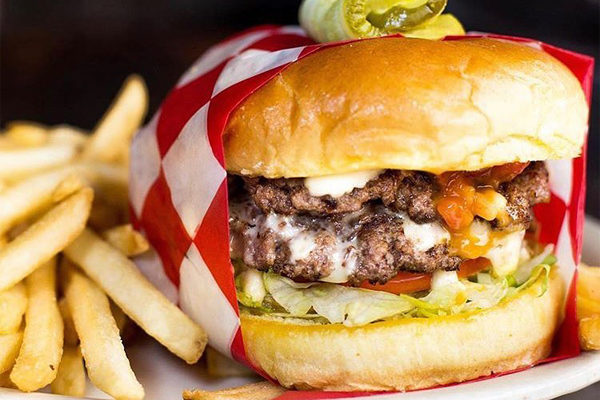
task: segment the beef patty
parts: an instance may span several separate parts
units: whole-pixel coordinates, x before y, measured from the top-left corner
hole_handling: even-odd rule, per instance
[[[357,188],[337,199],[327,195],[318,197],[310,195],[302,179],[282,179],[244,178],[244,187],[232,185],[230,206],[231,257],[241,259],[250,267],[265,271],[272,271],[296,280],[312,281],[326,279],[337,282],[348,281],[354,285],[367,280],[373,283],[384,283],[402,271],[430,273],[439,270],[456,270],[462,259],[450,254],[447,241],[441,236],[424,246],[414,235],[415,227],[428,229],[426,236],[435,236],[435,232],[447,234],[435,210],[434,198],[439,189],[436,176],[422,172],[388,170],[369,182],[362,188]],[[500,184],[497,189],[507,200],[507,210],[512,222],[501,227],[499,221],[491,221],[495,229],[527,229],[532,221],[531,207],[535,204],[549,201],[548,173],[543,163],[535,161],[513,180]]]
[[[304,214],[323,216],[359,211],[365,203],[377,200],[396,211],[406,212],[412,220],[419,223],[430,222],[438,218],[435,206],[434,198],[440,189],[434,174],[417,171],[388,170],[369,182],[362,188],[357,188],[337,198],[328,195],[322,196],[312,196],[300,178],[283,179],[268,179],[260,177],[244,177],[245,188],[257,206],[265,213],[271,212],[289,215]],[[521,229],[528,226],[531,221],[531,207],[537,203],[549,201],[548,174],[543,162],[532,162],[521,174],[511,181],[501,184],[497,190],[507,198],[507,210],[512,218],[511,225],[501,225],[495,221],[494,225],[498,228]]]
[[[500,184],[498,190],[507,200],[507,205],[506,209],[512,221],[503,227],[497,220],[492,221],[492,225],[497,228],[527,229],[533,220],[533,214],[532,209],[533,205],[540,203],[546,203],[550,201],[549,174],[543,162],[533,162],[525,170],[511,181]]]
[[[451,256],[445,239],[437,243],[423,244],[405,232],[405,224],[416,225],[404,215],[391,211],[383,205],[367,204],[358,211],[341,215],[318,217],[303,215],[264,214],[250,198],[230,201],[231,258],[242,259],[246,265],[264,271],[269,270],[296,280],[314,281],[329,277],[330,281],[358,284],[367,280],[373,283],[385,283],[400,271],[431,272],[438,270],[456,270],[461,262],[460,257]],[[423,228],[437,233],[440,237],[448,234],[434,221]],[[434,241],[432,237],[426,240]],[[336,265],[341,266],[335,270]]]
[[[328,195],[322,196],[312,196],[304,184],[302,178],[290,178],[268,179],[260,177],[244,177],[245,187],[257,206],[265,213],[272,212],[289,215],[294,214],[309,214],[315,216],[325,216],[335,214],[341,214],[360,210],[365,203],[375,200],[379,200],[385,205],[399,211],[405,211],[415,222],[427,222],[436,219],[436,214],[433,198],[436,187],[435,176],[424,172],[395,170],[388,170],[369,182],[362,188],[357,188],[337,198]]]

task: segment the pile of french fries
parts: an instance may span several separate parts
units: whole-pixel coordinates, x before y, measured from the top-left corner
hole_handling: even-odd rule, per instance
[[[600,267],[591,267],[581,263],[578,270],[577,299],[577,314],[579,321],[579,332],[581,347],[585,350],[600,350]]]
[[[149,250],[147,241],[128,224],[127,190],[129,145],[133,135],[143,121],[147,108],[147,89],[140,77],[130,76],[115,101],[91,134],[69,126],[47,127],[27,122],[9,123],[0,135],[0,385],[31,393],[49,385],[53,393],[82,397],[86,389],[86,374],[94,385],[116,399],[143,399],[144,390],[132,370],[121,339],[136,325],[189,364],[199,361],[207,342],[207,334],[145,279],[129,258]]]

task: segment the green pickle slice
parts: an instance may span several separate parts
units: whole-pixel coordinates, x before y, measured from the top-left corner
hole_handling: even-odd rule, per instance
[[[447,4],[447,0],[430,0],[425,2],[421,1],[417,2],[411,1],[406,4],[399,4],[394,6],[383,12],[372,11],[367,14],[366,18],[369,23],[378,28],[386,32],[403,32],[416,27],[441,14]]]
[[[322,42],[364,37],[371,37],[380,36],[392,33],[401,33],[409,37],[418,37],[430,39],[436,39],[449,35],[462,35],[464,31],[459,21],[450,14],[442,14],[447,4],[447,0],[304,0],[300,9],[300,23],[314,39]]]

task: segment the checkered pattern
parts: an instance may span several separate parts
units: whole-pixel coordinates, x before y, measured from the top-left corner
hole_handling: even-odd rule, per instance
[[[324,47],[340,45],[336,43],[315,45],[298,27],[263,26],[242,33],[211,48],[185,73],[151,121],[134,138],[131,151],[130,199],[132,219],[137,228],[145,233],[158,255],[141,261],[140,267],[160,289],[170,294],[191,317],[207,329],[211,346],[242,361],[246,361],[239,325],[239,312],[236,299],[232,267],[229,256],[227,187],[222,134],[229,115],[248,95],[267,82],[289,64]],[[552,199],[551,204],[538,206],[535,211],[542,228],[541,241],[556,244],[556,252],[566,278],[571,281],[580,256],[585,174],[584,156],[575,160],[553,161],[548,163],[551,177]],[[558,58],[569,67],[581,82],[589,101],[591,89],[592,62],[590,58],[527,39],[488,35],[471,35],[493,37],[525,43],[540,48]],[[567,320],[561,334],[556,357],[574,356],[579,352],[574,311],[574,291],[570,292]],[[331,398],[348,395],[314,393],[312,399]],[[450,37],[445,40],[460,40],[465,37]]]

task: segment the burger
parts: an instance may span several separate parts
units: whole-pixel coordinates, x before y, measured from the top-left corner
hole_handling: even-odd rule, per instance
[[[587,127],[587,104],[579,82],[563,64],[541,50],[522,44],[487,38],[434,41],[393,36],[352,42],[319,50],[291,65],[245,99],[230,117],[223,136],[229,189],[230,244],[245,348],[250,362],[287,387],[343,391],[366,390],[410,390],[458,382],[530,365],[550,354],[553,336],[561,317],[564,288],[551,248],[538,244],[533,206],[550,201],[549,173],[544,161],[579,156]]]

